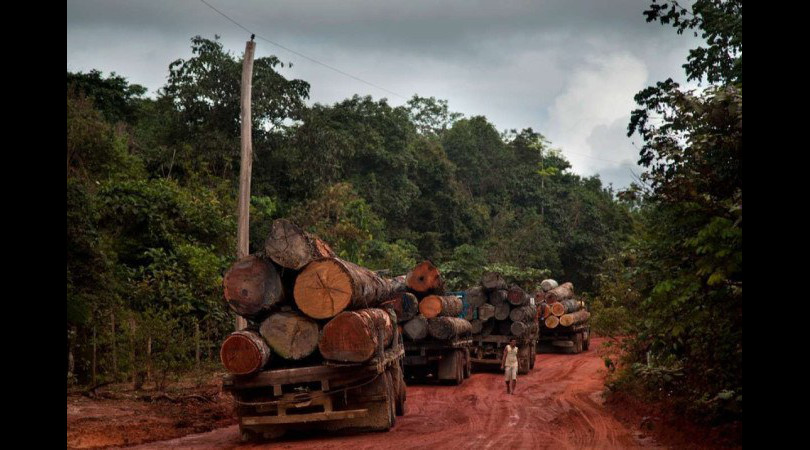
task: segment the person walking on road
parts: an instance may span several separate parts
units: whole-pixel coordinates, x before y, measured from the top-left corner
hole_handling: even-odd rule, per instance
[[[518,349],[515,339],[511,339],[508,345],[505,347],[501,363],[501,369],[505,369],[505,380],[508,394],[514,394],[516,384],[516,380],[518,368]]]

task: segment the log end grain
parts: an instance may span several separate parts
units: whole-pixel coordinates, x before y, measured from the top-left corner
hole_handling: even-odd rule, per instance
[[[225,274],[223,278],[224,298],[232,310],[238,314],[247,317],[252,318],[263,313],[272,305],[282,301],[283,295],[283,287],[280,276],[272,264],[254,255],[249,255],[235,262]]]
[[[439,270],[429,261],[423,261],[415,266],[406,276],[406,285],[412,290],[419,293],[439,292],[444,289],[443,282]]]
[[[221,346],[220,357],[223,364],[228,372],[237,375],[247,375],[258,371],[266,365],[270,359],[271,352],[268,346],[264,341],[260,335],[250,331],[243,330],[235,332],[228,336]]]
[[[323,259],[310,262],[296,279],[293,294],[295,302],[299,309],[308,316],[315,319],[324,319],[333,317],[347,308],[351,302],[353,291],[352,280],[339,263],[332,259]]]
[[[319,332],[318,324],[313,320],[293,312],[282,312],[272,315],[263,321],[260,327],[260,333],[273,351],[284,359],[293,360],[299,360],[312,354],[318,346]]]
[[[377,308],[368,308],[356,311],[344,311],[336,316],[324,326],[323,333],[318,346],[322,356],[328,360],[342,362],[365,362],[391,343],[393,336],[393,329],[394,325],[390,315],[384,310]]]

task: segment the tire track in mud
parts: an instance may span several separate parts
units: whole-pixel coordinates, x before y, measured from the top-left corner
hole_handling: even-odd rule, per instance
[[[536,366],[529,375],[518,376],[516,395],[507,395],[502,373],[475,373],[460,386],[408,385],[407,415],[397,418],[396,426],[387,432],[340,435],[319,433],[281,438],[277,445],[286,449],[331,448],[356,450],[381,448],[414,449],[435,446],[446,448],[490,449],[511,448],[579,448],[586,447],[651,448],[655,443],[637,440],[638,431],[627,428],[605,410],[600,402],[606,368],[596,352],[605,339],[593,338],[591,349],[578,355],[537,354]],[[260,448],[260,445],[244,445],[239,442],[238,426],[168,441],[150,443],[142,448],[170,447],[197,448]]]

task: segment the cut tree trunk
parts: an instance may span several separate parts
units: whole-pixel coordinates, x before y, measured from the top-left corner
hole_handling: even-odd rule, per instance
[[[590,313],[586,310],[579,310],[579,311],[561,316],[559,320],[560,325],[565,326],[569,326],[580,323],[585,322],[590,317]]]
[[[504,320],[508,319],[511,311],[510,304],[506,302],[495,306],[495,312],[494,317],[498,320]]]
[[[341,362],[365,362],[377,354],[381,355],[383,350],[391,344],[395,326],[391,317],[386,311],[378,308],[369,308],[356,311],[344,311],[337,315],[324,326],[323,333],[318,346],[321,354],[326,360]]]
[[[529,326],[527,324],[520,322],[512,322],[510,329],[512,335],[519,337],[521,337],[526,334],[529,330]]]
[[[481,333],[484,321],[480,319],[475,319],[471,321],[470,320],[471,328],[471,333],[474,334],[479,334]]]
[[[429,335],[436,339],[443,340],[449,340],[460,336],[471,335],[471,326],[470,322],[464,319],[455,317],[436,317],[428,319],[428,331]]]
[[[541,288],[543,292],[547,292],[559,286],[559,285],[556,280],[550,279],[546,279],[541,282]]]
[[[537,309],[529,304],[524,306],[516,307],[511,310],[509,317],[513,322],[521,322],[528,323],[533,322],[537,315]]]
[[[261,336],[253,331],[243,330],[231,333],[223,343],[220,352],[220,357],[223,364],[230,373],[237,375],[246,375],[259,371],[269,362],[271,354],[270,348]]]
[[[265,242],[264,249],[266,256],[282,267],[296,270],[300,270],[313,260],[326,257],[334,257],[335,254],[329,245],[317,237],[306,232],[296,225],[285,219],[278,219],[273,222],[271,230]]]
[[[504,289],[499,289],[493,291],[489,293],[489,303],[493,305],[497,306],[506,302],[507,303],[508,291]]]
[[[549,315],[544,321],[546,327],[550,329],[556,328],[559,324],[559,322],[560,322],[558,317],[553,315]]]
[[[481,284],[487,291],[491,291],[497,289],[506,289],[506,283],[502,275],[496,272],[487,272],[482,275]]]
[[[260,327],[260,333],[273,351],[284,359],[293,360],[299,360],[312,354],[318,346],[319,332],[318,324],[314,320],[294,312],[282,312],[271,315],[263,321]]]
[[[495,313],[495,306],[491,304],[484,304],[478,308],[478,315],[479,319],[483,320],[487,320],[493,317]]]
[[[453,295],[446,296],[428,295],[419,302],[419,312],[428,319],[440,316],[457,317],[461,314],[463,306],[461,299]]]
[[[563,300],[563,301],[552,304],[551,308],[553,314],[559,317],[563,315],[575,312],[582,309],[582,302],[578,300],[573,299]]]
[[[544,302],[540,304],[541,311],[540,309],[540,319],[544,320],[551,315],[552,315],[550,305],[548,305],[548,304]]]
[[[402,323],[410,320],[416,316],[419,312],[419,302],[414,294],[407,292],[396,292],[394,297],[380,304],[381,307],[390,306],[395,312],[397,316],[397,322]]]
[[[514,285],[509,288],[507,295],[507,299],[512,305],[519,306],[528,304],[528,297],[525,291],[518,286]]]
[[[337,258],[327,258],[310,262],[296,278],[294,290],[294,300],[299,309],[308,316],[315,319],[324,319],[333,317],[345,310],[354,310],[376,306],[385,300],[391,298],[393,291],[392,281],[383,279],[368,269]]]
[[[430,261],[423,261],[415,266],[406,276],[406,283],[409,289],[420,294],[443,294],[445,287],[439,271]]]
[[[410,339],[415,341],[423,339],[428,335],[427,326],[427,320],[423,315],[418,315],[412,319],[404,324],[403,329],[405,335]]]
[[[281,278],[273,264],[255,255],[248,255],[235,263],[224,275],[223,282],[225,299],[233,311],[244,317],[256,320],[260,319],[269,314],[271,308],[284,300],[284,291]]]
[[[538,304],[544,301],[545,301],[545,292],[541,290],[539,291],[534,293],[535,303],[536,304]]]
[[[404,292],[407,290],[406,275],[400,275],[389,280],[392,286],[392,290],[395,292]]]
[[[559,286],[550,290],[546,294],[546,299],[547,303],[551,303],[558,302],[568,299],[572,298],[574,296],[574,292],[573,283],[567,282]]]
[[[485,292],[481,286],[476,286],[466,291],[468,303],[474,307],[479,307],[487,302],[487,296]]]

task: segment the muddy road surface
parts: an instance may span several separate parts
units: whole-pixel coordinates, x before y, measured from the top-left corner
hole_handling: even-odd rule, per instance
[[[537,354],[536,366],[530,374],[518,377],[516,395],[506,395],[503,373],[475,373],[460,386],[409,385],[407,393],[407,414],[398,418],[395,427],[387,432],[340,435],[313,433],[307,435],[287,436],[277,441],[248,445],[240,443],[237,425],[165,441],[149,443],[141,448],[179,447],[186,448],[251,448],[274,447],[288,449],[332,448],[357,450],[361,449],[394,448],[398,450],[422,448],[464,448],[487,449],[546,448],[610,448],[657,447],[654,442],[622,424],[603,407],[603,383],[606,372],[604,361],[596,354],[604,339],[594,338],[590,350],[577,355]]]

